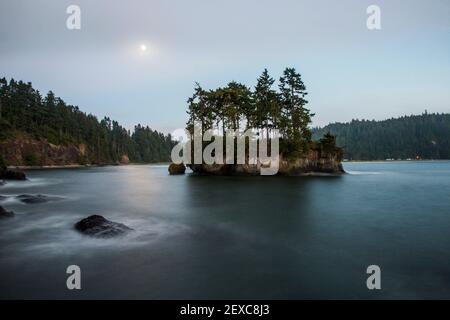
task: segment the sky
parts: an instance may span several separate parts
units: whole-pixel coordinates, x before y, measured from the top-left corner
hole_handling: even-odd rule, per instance
[[[187,101],[197,81],[208,90],[235,80],[252,87],[265,67],[277,80],[285,67],[294,67],[300,72],[308,92],[309,107],[314,114],[313,125],[318,126],[355,119],[382,119],[425,112],[450,112],[450,1],[446,0],[369,0],[229,0],[225,1],[211,0],[77,0],[0,0],[0,76],[30,82],[43,93],[51,90],[65,101],[99,117],[108,116],[130,129],[138,122],[166,133],[185,126]],[[66,26],[68,5],[78,5],[81,10],[81,30],[69,30]],[[368,5],[378,5],[381,11],[381,30],[369,30],[366,25]],[[141,51],[141,45],[146,45],[147,51]]]

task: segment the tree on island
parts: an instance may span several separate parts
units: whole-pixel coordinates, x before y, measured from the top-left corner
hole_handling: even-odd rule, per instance
[[[209,91],[205,90],[197,83],[192,97],[188,98],[188,115],[187,130],[193,136],[194,122],[198,121],[202,126],[202,130],[215,129],[225,135],[225,131],[229,129],[241,131],[252,129],[260,136],[270,137],[272,130],[277,129],[281,133],[280,150],[286,156],[299,156],[307,152],[312,145],[310,125],[313,114],[306,107],[308,101],[304,98],[307,94],[305,86],[299,73],[293,68],[286,68],[279,80],[278,91],[273,88],[275,81],[265,68],[258,80],[253,91],[243,84],[232,81],[225,87],[220,87]]]

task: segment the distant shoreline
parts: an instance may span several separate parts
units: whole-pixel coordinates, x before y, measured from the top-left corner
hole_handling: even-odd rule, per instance
[[[409,160],[403,159],[401,160],[350,160],[342,161],[342,163],[346,163],[363,162],[371,162],[369,163],[378,162],[388,163],[393,162],[421,162],[440,161],[450,161],[450,159],[433,159]]]
[[[83,165],[79,164],[59,165],[36,166],[8,166],[7,168],[10,170],[40,170],[63,169],[75,169],[79,168],[102,167],[119,166],[140,165],[169,165],[169,163],[167,162],[159,162],[157,163],[140,163],[118,164],[91,164]]]

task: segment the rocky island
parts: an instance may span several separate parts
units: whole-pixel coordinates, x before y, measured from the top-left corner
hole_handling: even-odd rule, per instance
[[[336,146],[336,138],[327,132],[318,140],[313,142],[310,125],[313,115],[307,107],[306,88],[299,73],[293,68],[286,68],[279,80],[278,90],[273,89],[275,81],[265,69],[253,90],[242,83],[230,82],[227,86],[205,91],[198,83],[192,97],[188,99],[188,112],[189,118],[186,129],[189,138],[188,159],[185,163],[194,173],[213,175],[260,175],[264,166],[260,160],[249,161],[249,149],[260,151],[262,139],[266,141],[263,147],[273,146],[276,137],[276,148],[265,153],[269,155],[276,153],[277,168],[276,175],[291,175],[340,174],[344,172],[341,162],[343,157],[343,149]],[[206,150],[213,159],[218,154],[222,154],[221,159],[227,159],[227,151],[233,154],[226,161],[218,162],[192,161],[196,146],[201,148],[200,153],[204,156]],[[244,137],[242,150],[246,152],[244,161],[236,161],[236,145],[239,139],[235,136]],[[233,149],[228,149],[224,142],[229,136],[230,130],[233,134]],[[248,132],[258,140],[258,144],[252,147]],[[197,136],[205,137],[205,133],[209,138],[201,138],[200,142],[194,142]],[[171,165],[169,171],[173,174],[175,166]]]
[[[341,161],[341,153],[337,152],[324,152],[320,150],[315,150],[311,149],[307,155],[301,157],[284,159],[280,156],[278,175],[295,176],[341,174],[345,173]],[[232,165],[224,164],[215,164],[211,165],[207,164],[191,164],[187,166],[195,173],[211,175],[261,175],[261,165],[259,164],[254,165],[246,164],[239,165],[239,164]]]

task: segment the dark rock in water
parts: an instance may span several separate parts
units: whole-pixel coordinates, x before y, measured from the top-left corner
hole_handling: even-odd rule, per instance
[[[10,218],[14,217],[14,212],[5,210],[1,205],[0,207],[0,219],[5,218]]]
[[[128,232],[134,230],[123,224],[107,220],[103,216],[97,215],[92,215],[80,221],[75,224],[75,229],[84,234],[95,237],[106,238],[114,237],[123,235]]]
[[[175,175],[184,174],[186,169],[185,165],[184,164],[180,164],[170,163],[168,170],[170,175]]]
[[[26,180],[26,176],[24,172],[20,171],[11,170],[5,169],[0,169],[0,179],[11,180]]]
[[[28,204],[32,204],[43,203],[54,200],[58,200],[61,198],[55,197],[51,197],[44,195],[40,194],[34,195],[27,194],[24,194],[17,196],[17,199],[24,203]]]
[[[2,180],[0,180],[0,186],[2,186],[6,184],[6,182]]]
[[[9,198],[13,197],[22,202],[27,204],[31,204],[42,203],[54,200],[58,200],[61,198],[57,197],[50,197],[45,195],[39,194],[35,195],[25,194],[20,194],[22,195],[14,196],[4,196],[0,195],[0,201],[4,201],[8,199]]]

